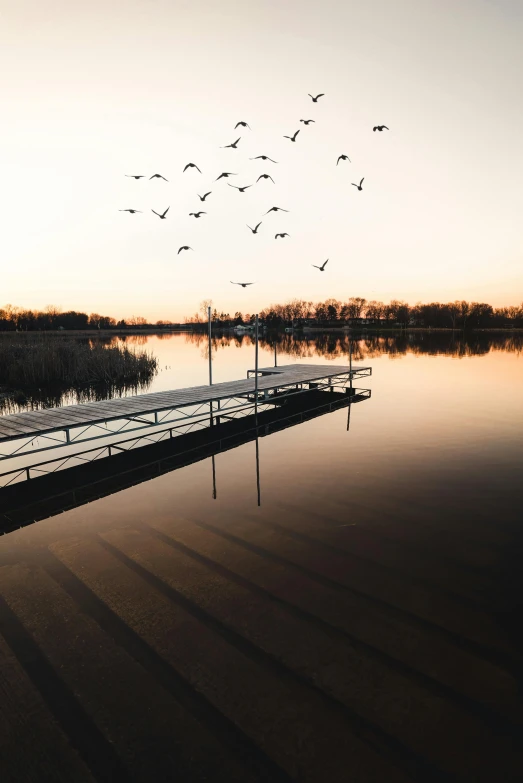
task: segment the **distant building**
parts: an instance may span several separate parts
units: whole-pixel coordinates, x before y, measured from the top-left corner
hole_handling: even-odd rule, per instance
[[[381,319],[375,319],[363,317],[353,317],[351,318],[346,318],[344,323],[348,326],[360,326],[373,325],[377,323],[379,324]]]

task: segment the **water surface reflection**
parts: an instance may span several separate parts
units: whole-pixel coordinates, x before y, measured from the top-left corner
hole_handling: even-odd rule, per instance
[[[353,358],[365,359],[383,355],[405,355],[409,353],[421,355],[449,355],[457,358],[461,357],[483,355],[493,351],[521,353],[523,346],[523,333],[517,332],[510,334],[489,332],[453,333],[448,331],[434,332],[405,332],[387,335],[328,332],[309,334],[297,332],[292,334],[276,333],[260,337],[260,344],[267,349],[276,347],[279,354],[301,359],[319,357],[329,359],[349,357],[352,342]],[[245,334],[233,334],[226,332],[213,337],[212,344],[213,350],[254,345],[254,336]],[[189,342],[203,348],[203,356],[208,356],[208,337],[201,333],[187,333],[184,338]]]
[[[523,769],[520,688],[523,677],[522,556],[523,363],[519,336],[463,335],[359,336],[353,355],[373,367],[371,400],[353,407],[347,434],[347,410],[338,410],[162,474],[151,472],[149,479],[6,535],[0,542],[0,687],[6,695],[3,719],[15,725],[21,710],[32,719],[31,752],[24,752],[24,732],[14,731],[3,763],[12,779],[39,779],[26,773],[25,764],[46,763],[50,753],[65,779],[89,779],[93,757],[99,760],[97,779],[111,779],[111,769],[139,781],[172,779],[173,769],[186,781],[291,781],[346,783],[348,770],[354,781],[487,783],[521,779]],[[162,367],[152,386],[156,390],[206,383],[205,338],[194,334],[146,338]],[[281,336],[277,362],[347,363],[348,338],[340,333],[310,337]],[[213,374],[216,381],[245,377],[254,360],[251,337],[215,336]],[[275,349],[270,336],[262,342],[260,363],[271,365]],[[262,503],[258,506],[256,444],[258,448]],[[55,689],[45,688],[41,672],[52,672]]]

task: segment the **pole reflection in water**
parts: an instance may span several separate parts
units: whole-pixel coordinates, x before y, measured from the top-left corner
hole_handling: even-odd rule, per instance
[[[255,444],[256,450],[256,467],[257,489],[257,505],[261,507],[261,499],[260,476],[259,453],[259,443],[258,430],[256,430],[256,440]]]
[[[24,481],[0,488],[0,533],[13,530],[35,521],[78,507],[211,457],[212,497],[217,500],[216,455],[226,452],[255,441],[257,504],[261,506],[260,438],[300,425],[311,419],[331,413],[342,405],[348,407],[347,430],[349,429],[352,404],[371,398],[357,393],[352,400],[337,392],[335,401],[328,393],[329,403],[322,399],[326,392],[311,391],[314,400],[298,399],[271,410],[258,412],[257,421],[254,411],[243,419],[219,423],[220,417],[211,416],[211,426],[205,430],[193,431],[152,444],[47,474],[30,481]]]
[[[215,459],[215,455],[213,454],[211,458],[212,464],[213,489],[213,498],[215,501],[217,497],[216,480],[216,474]]]

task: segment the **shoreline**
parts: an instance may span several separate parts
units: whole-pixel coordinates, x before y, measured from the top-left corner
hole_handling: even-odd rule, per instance
[[[295,328],[290,332],[285,331],[286,327],[272,329],[267,326],[266,333],[289,334],[303,336],[314,333],[355,333],[359,334],[372,333],[394,334],[415,333],[458,333],[462,334],[479,333],[523,333],[523,327],[489,327],[465,329],[453,329],[449,327],[375,327],[371,326],[363,327],[340,326],[334,327],[321,327],[311,326],[303,328]],[[0,330],[0,337],[4,335],[9,336],[31,335],[38,336],[48,335],[97,337],[104,336],[125,336],[189,334],[207,333],[207,323],[195,329],[187,327],[182,329],[119,329],[85,330],[57,330],[25,331]],[[235,327],[219,326],[214,326],[213,332],[232,332]]]

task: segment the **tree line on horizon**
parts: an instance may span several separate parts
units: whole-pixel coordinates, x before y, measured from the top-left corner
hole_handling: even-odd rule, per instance
[[[61,329],[68,330],[88,330],[113,329],[145,327],[149,325],[146,318],[139,316],[132,316],[127,319],[117,320],[113,317],[94,313],[89,314],[77,311],[63,311],[57,306],[49,305],[41,311],[22,308],[8,304],[0,308],[0,331],[49,331]],[[157,326],[165,322],[157,322]]]
[[[472,328],[523,328],[523,305],[495,308],[488,303],[470,302],[464,300],[445,303],[418,303],[412,306],[405,302],[393,299],[389,303],[352,296],[346,302],[332,298],[319,302],[294,299],[283,304],[272,304],[259,313],[260,319],[269,329],[292,325],[316,324],[323,326],[340,326],[353,320],[364,319],[375,325],[408,327],[461,329]],[[163,319],[152,323],[140,315],[120,320],[96,313],[89,314],[76,311],[63,311],[51,304],[41,311],[6,305],[0,309],[0,331],[99,330],[149,328],[166,328],[173,322]],[[227,327],[254,323],[254,314],[236,312],[232,315],[212,307],[212,300],[203,300],[197,313],[184,319],[185,324],[203,326],[207,321],[207,308],[211,305],[212,321],[217,326]]]
[[[340,326],[355,320],[364,319],[375,325],[413,327],[462,329],[495,327],[500,328],[523,327],[523,305],[495,308],[489,304],[462,300],[446,303],[418,303],[412,306],[406,302],[393,299],[389,303],[352,296],[345,302],[332,298],[317,303],[299,299],[295,299],[283,304],[272,304],[259,313],[260,321],[270,328],[293,325],[316,324],[327,326]],[[212,319],[216,324],[231,326],[253,323],[255,316],[236,312],[234,316],[212,309]],[[200,307],[200,311],[190,318],[186,318],[186,323],[203,324],[207,322],[207,307],[211,300],[205,300]]]

